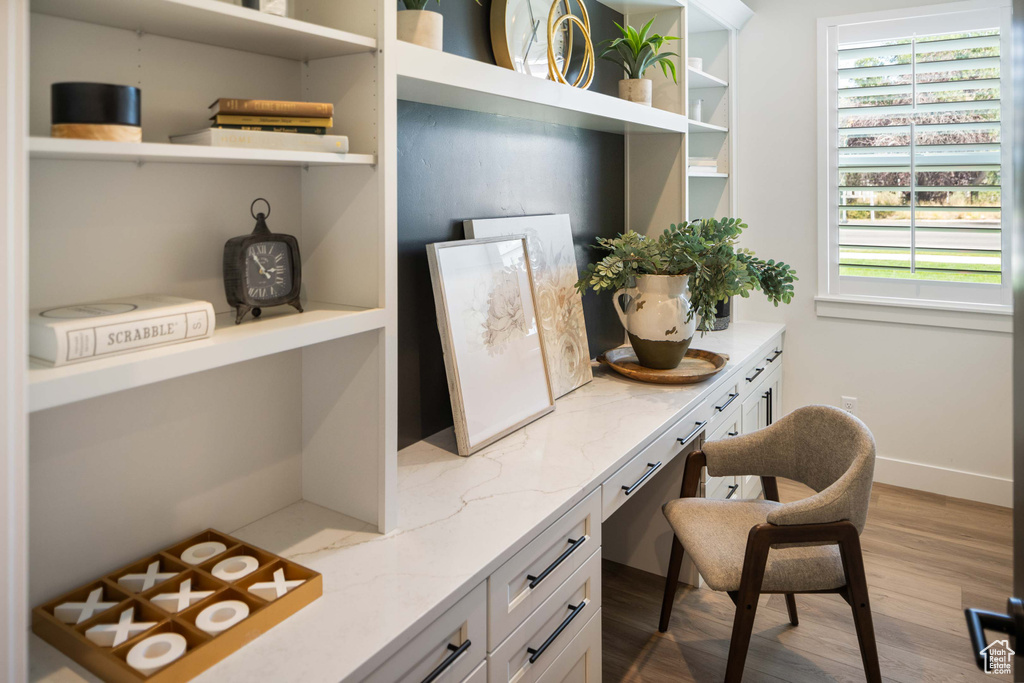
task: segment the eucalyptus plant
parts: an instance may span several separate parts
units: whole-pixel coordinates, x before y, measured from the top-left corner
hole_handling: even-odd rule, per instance
[[[428,4],[430,0],[403,0],[406,9],[413,10],[424,10]],[[478,5],[482,5],[481,0],[475,0]],[[440,0],[436,0],[438,5],[440,5]]]
[[[598,57],[620,65],[630,79],[640,79],[649,67],[659,65],[666,77],[670,77],[677,83],[676,67],[671,58],[679,56],[673,52],[659,53],[665,42],[680,39],[673,36],[665,36],[649,33],[654,20],[653,18],[638,31],[628,24],[624,27],[616,22],[616,27],[622,32],[622,37],[604,41],[598,46],[603,48]]]
[[[690,319],[695,314],[701,317],[699,328],[702,332],[712,331],[717,303],[734,295],[749,297],[750,291],[759,290],[776,306],[790,303],[794,294],[793,282],[797,281],[796,271],[782,261],[760,259],[750,250],[737,247],[736,243],[747,224],[736,218],[706,218],[672,225],[655,239],[630,231],[613,238],[598,238],[595,247],[609,253],[586,268],[575,286],[582,295],[588,288],[597,292],[618,290],[632,285],[638,275],[690,275]]]

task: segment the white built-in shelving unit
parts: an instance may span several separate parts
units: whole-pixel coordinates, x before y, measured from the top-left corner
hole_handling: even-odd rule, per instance
[[[656,74],[653,109],[396,41],[396,0],[294,0],[290,19],[263,14],[220,0],[10,0],[0,18],[9,49],[0,55],[8,97],[1,116],[4,164],[0,169],[5,283],[2,299],[0,436],[4,437],[7,504],[0,512],[4,539],[0,559],[11,570],[5,597],[20,614],[48,597],[206,526],[232,530],[305,499],[349,516],[354,529],[398,527],[396,479],[397,101],[401,99],[625,135],[627,227],[655,233],[681,218],[728,214],[734,203],[735,34],[750,12],[739,0],[602,0],[637,25],[654,15],[656,31],[682,36],[678,85]],[[206,340],[60,368],[26,363],[26,309],[157,291],[209,300],[218,314],[216,333]],[[351,154],[333,154],[171,145],[168,137],[206,127],[208,105],[220,96],[334,102],[336,133],[349,135]],[[226,239],[253,230],[248,205],[258,196],[271,201],[270,228],[297,236],[303,254],[303,314],[282,308],[235,326],[224,299],[220,260]],[[50,139],[50,84],[75,80],[138,85],[142,91],[142,144]],[[0,624],[6,677],[17,681],[27,661],[24,630],[8,630]],[[716,174],[687,177],[687,159],[696,155],[719,159]],[[687,102],[703,92],[703,119],[691,120]],[[684,67],[687,55],[705,59],[700,71]]]

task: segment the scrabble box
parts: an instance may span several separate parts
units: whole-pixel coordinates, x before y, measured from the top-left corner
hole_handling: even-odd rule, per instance
[[[188,680],[240,648],[322,595],[322,575],[277,555],[211,529],[141,559],[33,609],[32,627],[35,633],[105,681],[161,683]]]

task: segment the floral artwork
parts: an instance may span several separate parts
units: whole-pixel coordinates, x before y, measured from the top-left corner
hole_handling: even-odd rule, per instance
[[[483,238],[499,236],[521,235],[526,236],[530,262],[534,277],[534,292],[552,390],[555,397],[559,397],[590,381],[592,372],[581,297],[575,287],[578,275],[568,214],[470,220],[465,222],[467,237]]]
[[[532,270],[527,260],[525,238],[501,238],[429,244],[428,250],[439,328],[451,395],[456,437],[460,455],[467,455],[552,410],[554,405],[545,364],[532,287]]]

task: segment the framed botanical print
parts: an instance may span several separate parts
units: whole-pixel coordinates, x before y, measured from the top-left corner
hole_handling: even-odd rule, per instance
[[[553,410],[554,401],[549,382],[533,293],[532,274],[525,236],[515,236],[429,244],[427,249],[439,329],[452,405],[456,438],[460,455],[469,455]]]
[[[593,377],[581,295],[575,288],[578,274],[570,222],[568,214],[558,214],[470,220],[463,221],[467,238],[485,238],[517,234],[525,235],[533,274],[534,293],[553,395],[558,398],[591,381]]]

